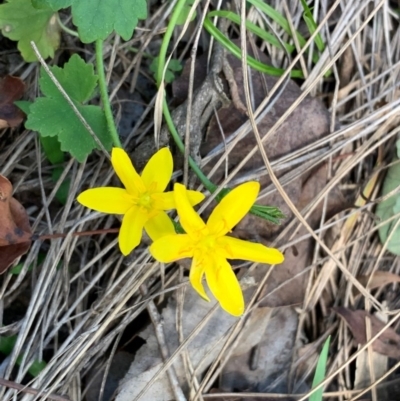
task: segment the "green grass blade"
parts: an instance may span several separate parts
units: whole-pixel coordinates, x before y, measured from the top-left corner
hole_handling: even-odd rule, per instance
[[[306,0],[301,0],[302,5],[304,10],[303,17],[304,20],[306,24],[311,35],[316,31],[317,27],[317,25],[313,17],[311,10],[306,2]],[[320,34],[318,33],[315,38],[314,41],[318,49],[321,53],[325,50],[325,45]]]
[[[329,348],[330,342],[330,335],[325,342],[317,363],[316,369],[312,385],[312,388],[314,388],[324,380],[326,375],[326,368]],[[324,388],[322,387],[316,391],[310,396],[309,401],[322,401]]]
[[[211,21],[210,16],[218,16],[217,12],[212,12],[207,15],[204,21],[204,26],[207,31],[221,44],[236,57],[240,60],[242,58],[241,53],[241,49],[237,46],[216,27]],[[263,63],[248,55],[246,60],[248,65],[258,71],[268,74],[272,76],[281,76],[285,71],[284,69],[276,68]],[[292,70],[290,74],[292,78],[293,77],[298,78],[304,78],[303,73],[299,70]],[[246,25],[247,28],[247,22]]]

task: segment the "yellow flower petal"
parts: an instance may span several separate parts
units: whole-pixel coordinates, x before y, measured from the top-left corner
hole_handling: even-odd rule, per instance
[[[229,259],[236,259],[247,260],[255,262],[273,264],[279,264],[283,262],[284,258],[283,254],[277,249],[273,248],[269,248],[261,244],[249,242],[228,236],[225,236],[217,239],[219,249],[224,248],[225,257]]]
[[[169,191],[167,192],[159,193],[152,195],[155,200],[155,206],[157,209],[164,210],[168,210],[175,209],[176,207],[175,203],[174,192],[173,191]]]
[[[168,235],[175,234],[174,224],[165,212],[162,211],[146,222],[144,227],[146,231],[150,238],[154,241],[163,236]]]
[[[142,210],[144,209],[134,206],[124,215],[122,222],[121,228],[119,234],[119,246],[121,251],[123,255],[127,255],[140,243],[143,231],[143,228],[148,219],[148,215]]]
[[[227,194],[215,208],[211,214],[207,222],[207,226],[210,232],[219,236],[225,235],[228,232],[247,214],[257,198],[260,186],[258,182],[247,182],[240,185]]]
[[[169,192],[160,193],[153,195],[156,200],[157,208],[163,210],[170,210],[176,208],[175,200],[173,191],[167,191]],[[201,192],[192,190],[186,190],[186,193],[189,200],[190,205],[194,206],[201,202],[206,197]]]
[[[195,211],[191,205],[189,199],[187,195],[187,191],[184,185],[175,182],[174,189],[174,193],[176,208],[178,212],[181,224],[184,229],[188,234],[199,231],[205,228],[206,226],[204,222],[201,218]]]
[[[111,161],[114,169],[117,175],[125,187],[128,192],[133,195],[137,195],[139,192],[145,192],[146,188],[144,184],[142,179],[136,171],[127,153],[123,149],[119,148],[112,148]]]
[[[101,187],[99,188],[95,188],[84,191],[77,197],[77,201],[86,207],[103,213],[118,214],[125,214],[132,205],[132,197],[125,189],[109,187]]]
[[[205,260],[201,261],[195,258],[194,258],[191,265],[190,274],[189,276],[190,282],[194,289],[198,292],[201,297],[207,301],[211,301],[210,300],[205,291],[202,283],[202,279],[204,274],[204,264]]]
[[[169,149],[165,147],[156,152],[150,159],[146,165],[142,173],[141,177],[146,187],[149,188],[151,184],[155,183],[154,191],[159,192],[163,192],[166,188],[171,179],[173,171],[173,160],[172,155]]]
[[[190,203],[193,206],[197,205],[205,199],[205,195],[202,193],[198,191],[190,190],[186,190],[186,193]]]
[[[153,257],[157,260],[164,263],[168,263],[185,258],[193,257],[193,244],[191,238],[186,234],[174,234],[164,236],[156,240],[150,247],[150,252]]]
[[[239,316],[243,314],[244,308],[244,301],[242,291],[239,283],[229,263],[223,257],[213,254],[213,263],[205,267],[205,274],[208,285],[215,298],[219,301],[221,307],[227,312],[234,316]]]

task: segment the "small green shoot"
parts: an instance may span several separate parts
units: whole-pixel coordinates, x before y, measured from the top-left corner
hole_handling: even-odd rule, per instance
[[[56,199],[62,204],[65,205],[67,201],[68,196],[71,183],[71,180],[67,177],[61,184],[58,190],[55,195]],[[55,184],[57,182],[63,173],[64,169],[63,167],[55,167],[52,173],[52,180]]]
[[[0,336],[0,352],[8,357],[12,353],[17,339],[17,335],[13,335],[9,336]],[[37,377],[46,366],[48,364],[44,361],[35,360],[31,365],[28,370],[28,371],[32,376]],[[23,353],[17,357],[16,363],[19,365],[22,363]]]
[[[174,81],[176,77],[176,73],[181,71],[182,69],[182,63],[177,59],[171,59],[169,63],[165,74],[164,81],[168,84]],[[154,73],[155,78],[158,70],[159,58],[155,57],[152,62],[150,66],[150,70]]]
[[[218,17],[226,18],[236,23],[240,24],[240,17],[235,13],[224,11],[212,11],[206,15],[204,22],[204,27],[210,34],[232,54],[240,60],[242,57],[241,49],[235,44],[212,23],[211,18]],[[248,65],[256,70],[272,76],[280,76],[284,73],[283,69],[270,66],[263,63],[248,55],[246,60]],[[261,29],[249,21],[246,21],[246,28],[253,33],[270,43],[280,48],[282,47],[275,37]],[[303,78],[303,73],[299,70],[292,70],[290,74],[292,77]],[[285,44],[286,50],[294,50],[292,46]]]
[[[330,335],[325,342],[318,360],[316,368],[312,385],[312,388],[314,388],[320,384],[325,378],[326,374],[326,368],[328,356],[330,341]],[[323,392],[324,388],[322,387],[310,395],[309,401],[322,401],[323,397]]]
[[[60,28],[53,10],[48,7],[37,9],[32,6],[31,0],[9,0],[4,4],[0,4],[0,28],[4,36],[10,39],[18,42],[18,47],[23,58],[28,62],[38,61],[29,43],[33,40],[44,58],[53,57],[56,49],[58,49],[60,42]]]
[[[33,377],[37,377],[41,372],[47,365],[48,364],[44,361],[34,360],[33,362],[28,369],[28,371]],[[22,362],[23,356],[25,354],[20,354],[22,355],[19,355],[16,361],[16,362],[19,366]]]
[[[21,272],[23,268],[24,264],[24,262],[21,262],[19,263],[11,269],[10,268],[9,273],[15,275],[19,275]],[[40,252],[37,257],[36,265],[38,266],[39,265],[45,260],[46,254]],[[32,262],[28,267],[27,271],[32,271],[34,266],[35,262]],[[0,348],[0,352],[6,353],[1,350],[1,346]],[[1,340],[2,336],[1,338],[0,336],[0,342]]]
[[[312,12],[312,11],[306,2],[306,0],[301,0],[302,5],[304,10],[303,17],[304,20],[306,24],[311,35],[316,31],[317,27],[317,25],[313,17]],[[321,53],[325,50],[325,45],[320,34],[318,33],[315,38],[314,40],[316,45],[318,49]]]
[[[400,255],[400,226],[398,223],[400,218],[398,217],[379,228],[379,237],[383,245],[386,244],[388,250],[396,255]],[[394,191],[400,186],[400,140],[396,142],[397,149],[397,155],[393,158],[392,163],[388,170],[385,178],[383,184],[381,195],[385,196]],[[400,213],[400,193],[398,192],[379,203],[376,209],[376,214],[379,219],[379,222],[383,222]],[[389,236],[390,236],[390,240],[388,241]]]
[[[97,144],[83,125],[59,90],[42,68],[40,82],[40,88],[45,97],[37,98],[30,107],[28,117],[25,126],[30,129],[37,131],[44,137],[57,137],[62,151],[68,152],[79,161],[83,162],[93,149],[97,148]],[[104,111],[98,106],[84,104],[93,96],[98,79],[93,70],[93,65],[87,64],[77,55],[73,55],[63,68],[55,66],[50,69],[61,85],[73,101],[77,108],[96,134],[107,150],[111,148],[111,139],[108,133]]]
[[[194,0],[187,0],[182,10],[177,19],[176,25],[183,25],[185,24],[190,12],[190,10],[193,4],[194,4]],[[191,23],[195,18],[197,14],[195,10],[190,20]]]
[[[7,356],[10,355],[15,345],[17,338],[17,336],[16,335],[13,335],[9,336],[0,336],[0,352],[5,355]]]

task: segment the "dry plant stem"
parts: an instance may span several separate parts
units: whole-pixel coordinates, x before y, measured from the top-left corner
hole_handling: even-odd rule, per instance
[[[258,129],[252,109],[251,102],[247,67],[245,62],[247,55],[246,42],[243,43],[243,37],[241,35],[243,76],[246,103],[249,113],[249,117],[258,146],[259,151],[263,159],[265,165],[269,173],[271,180],[275,185],[288,206],[294,214],[315,240],[321,247],[332,259],[341,270],[345,277],[351,280],[353,285],[362,292],[364,293],[365,291],[364,287],[355,279],[341,262],[335,257],[327,246],[323,243],[304,218],[295,206],[285,191],[282,187],[271,166],[267,155],[264,148],[263,143],[259,134]],[[333,375],[332,374],[312,391],[310,394],[329,382]],[[245,29],[244,21],[245,13],[245,8],[242,3],[241,29]],[[362,348],[365,349],[373,342],[370,341]],[[335,374],[345,367],[341,367],[334,373]],[[396,317],[391,320],[395,320],[400,316],[400,312]],[[308,397],[304,397],[300,400],[303,400]],[[378,336],[373,337],[378,339]],[[382,333],[384,329],[379,332]]]
[[[141,391],[138,395],[133,401],[139,401],[143,395],[147,392],[158,378],[161,375],[172,365],[175,359],[188,345],[204,327],[208,321],[214,313],[220,306],[217,303],[207,314],[202,321],[201,320],[198,324],[173,353],[165,362],[164,366],[160,368],[157,372]]]
[[[19,390],[24,393],[35,395],[39,395],[40,394],[44,397],[49,400],[56,401],[71,401],[70,399],[65,397],[53,394],[44,393],[36,389],[8,380],[1,378],[0,379],[0,385],[10,388],[14,389]]]
[[[90,126],[86,121],[75,105],[60,84],[45,62],[38,50],[36,45],[32,40],[30,43],[41,65],[46,72],[49,76],[51,80],[71,107],[75,114],[86,129],[90,134],[96,143],[99,148],[106,156],[110,161],[110,157],[107,151]]]
[[[105,387],[106,385],[107,377],[109,373],[113,359],[117,350],[117,348],[120,342],[123,332],[122,330],[117,336],[109,356],[104,372],[102,380],[99,394],[98,401],[103,401]]]
[[[201,29],[198,29],[194,40],[194,44],[191,50],[191,66],[190,71],[188,92],[187,107],[186,127],[185,134],[185,143],[184,160],[183,177],[183,181],[184,185],[188,185],[189,173],[189,157],[190,153],[191,121],[192,102],[194,82],[194,77],[196,56],[198,45],[202,31]],[[200,24],[202,27],[209,6],[210,0],[207,0],[202,7],[202,14]],[[194,10],[198,3],[191,5]]]
[[[261,139],[258,130],[254,114],[250,112],[250,123],[256,136],[257,144],[244,159],[231,173],[221,185],[225,185],[255,153],[259,150],[272,181],[278,189],[283,198],[294,214],[307,229],[314,238],[335,262],[342,272],[363,295],[371,300],[375,304],[377,303],[373,298],[355,278],[349,273],[345,267],[332,253],[325,244],[323,244],[293,204],[280,184],[272,170],[271,165],[264,150],[263,143],[267,137],[277,130],[280,125],[284,122],[286,118],[292,111],[306,96],[311,89],[311,84],[310,87],[302,93],[297,102],[282,116],[271,130]],[[340,56],[348,46],[344,46],[332,59],[318,75],[316,82],[318,81]],[[383,3],[383,0],[380,3],[380,4],[368,17],[357,31],[359,33],[369,22]],[[246,102],[251,107],[248,85],[245,84]],[[319,26],[307,42],[307,45],[312,40],[319,31]],[[326,20],[333,11],[335,6],[340,2],[336,0],[335,4],[325,18]],[[244,61],[243,73],[247,75],[247,69]],[[298,55],[291,64],[292,67],[294,61],[300,56]],[[260,105],[256,113],[261,109]],[[244,82],[247,83],[246,79],[244,77]],[[306,44],[303,50],[307,48]]]
[[[149,300],[147,306],[147,310],[149,314],[154,327],[155,335],[157,339],[162,358],[165,363],[169,359],[169,354],[168,346],[165,339],[165,335],[164,331],[161,317],[153,300]],[[167,373],[174,396],[177,401],[187,401],[185,396],[180,386],[174,367],[170,366],[167,370]],[[148,295],[148,291],[146,285],[142,284],[140,288],[141,292],[144,298]]]
[[[315,37],[321,29],[323,23],[326,23],[342,0],[336,0],[329,11],[328,11],[320,25],[310,37],[301,51],[292,61],[284,73],[278,80],[274,87],[270,90],[268,95],[258,107],[254,114],[257,119],[263,114],[265,108],[277,94],[276,92],[280,89],[281,84],[289,77],[290,72],[302,55],[313,41]],[[240,129],[234,141],[228,145],[224,154],[215,164],[208,176],[210,178],[215,172],[226,158],[240,139],[246,134],[249,133],[252,127],[250,122],[246,122]],[[307,96],[311,88],[307,88],[295,104],[287,110],[266,135],[262,139],[263,142],[279,128],[297,105]],[[256,145],[246,156],[225,181],[220,185],[226,185],[230,180],[254,155],[258,149]],[[340,54],[326,66],[324,71],[318,75],[318,79],[320,79],[336,60],[340,55]]]
[[[109,233],[118,233],[120,229],[118,228],[111,228],[107,229],[102,229],[77,232],[69,233],[63,233],[47,234],[41,235],[37,237],[34,235],[31,240],[44,240],[60,238],[65,238],[69,235],[76,237],[88,236],[93,235],[97,235]]]

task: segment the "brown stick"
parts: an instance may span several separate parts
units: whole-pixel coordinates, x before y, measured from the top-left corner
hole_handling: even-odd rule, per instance
[[[18,390],[22,392],[34,395],[39,395],[39,394],[47,397],[47,399],[55,401],[71,401],[70,399],[65,397],[53,394],[50,394],[46,392],[43,392],[39,390],[11,381],[1,378],[0,379],[0,385]]]

